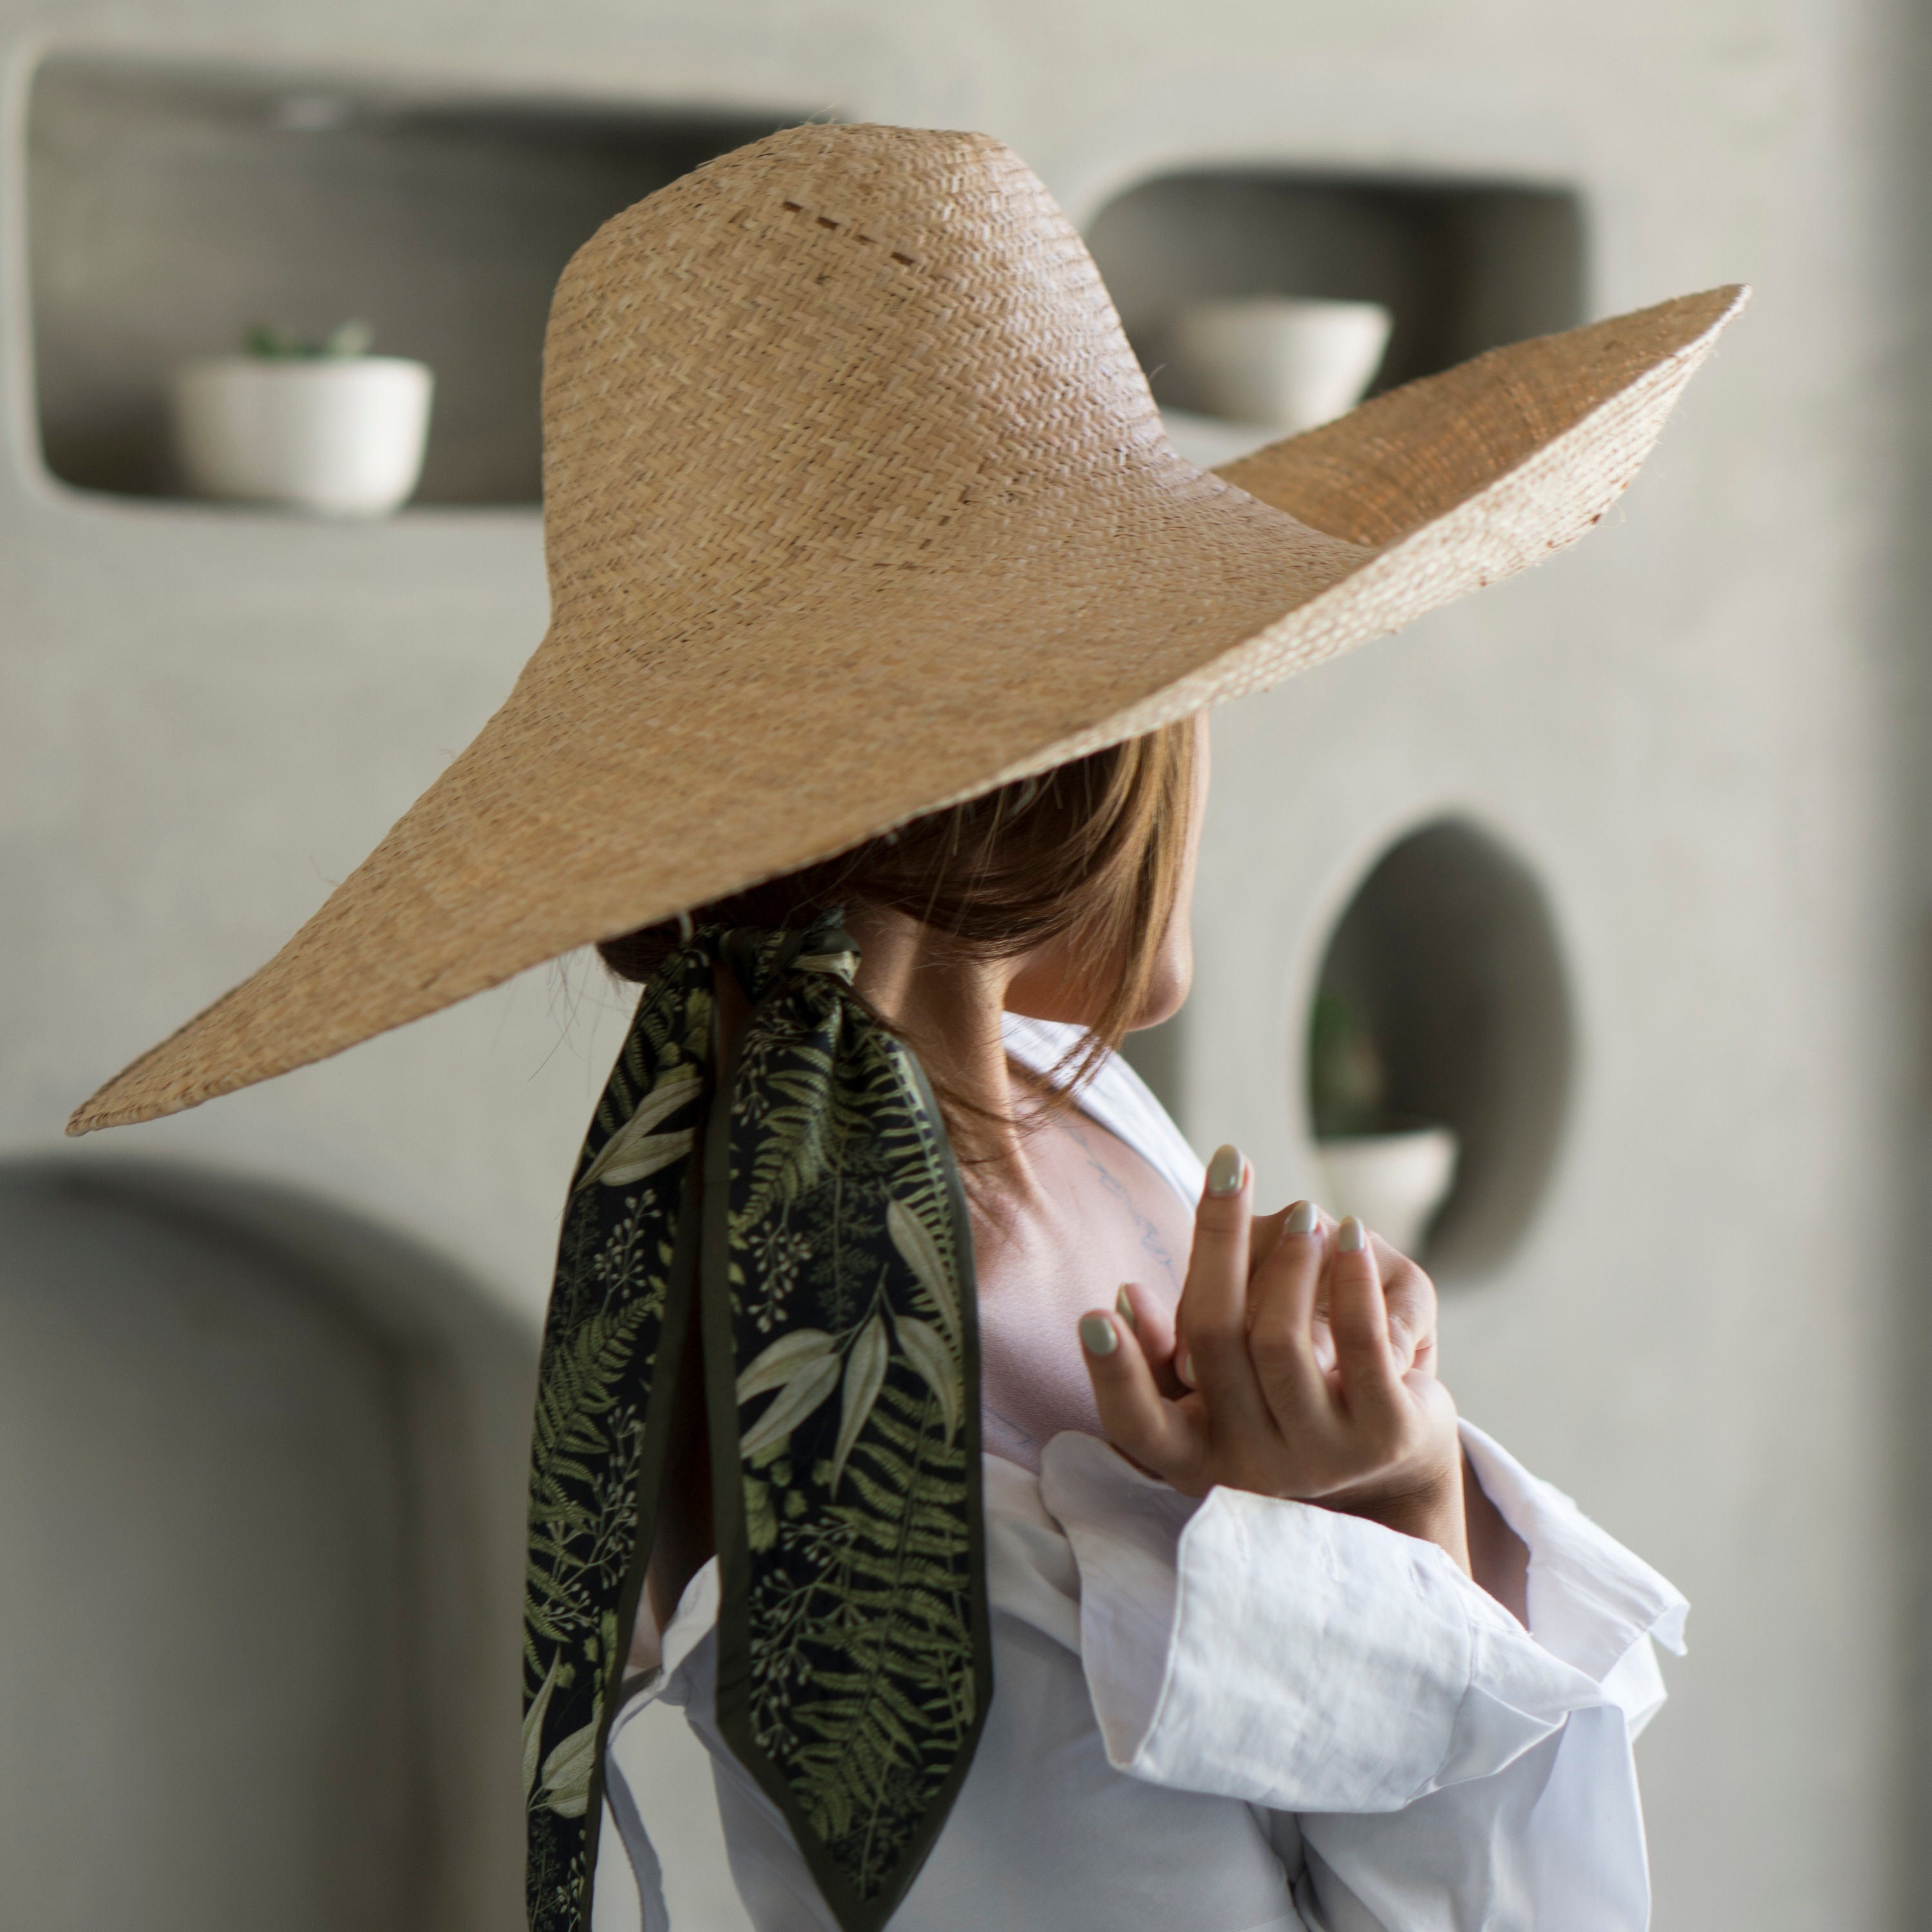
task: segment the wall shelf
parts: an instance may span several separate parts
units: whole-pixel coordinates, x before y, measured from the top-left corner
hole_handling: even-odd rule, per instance
[[[164,410],[166,379],[181,362],[236,348],[246,326],[266,320],[314,335],[352,316],[374,326],[379,351],[421,358],[434,369],[438,388],[419,504],[534,504],[540,497],[539,371],[542,334],[552,288],[569,255],[608,217],[706,160],[803,118],[793,112],[708,114],[541,100],[462,98],[311,75],[215,71],[77,56],[53,56],[38,69],[29,100],[27,187],[38,415],[44,461],[52,476],[80,488],[143,497],[177,494]]]
[[[1392,312],[1394,332],[1372,393],[1433,373],[1496,345],[1574,326],[1586,319],[1585,222],[1580,197],[1565,190],[1492,183],[1325,175],[1308,170],[1249,169],[1174,172],[1142,182],[1108,203],[1090,224],[1088,241],[1161,404],[1190,411],[1196,400],[1176,387],[1168,359],[1170,333],[1178,309],[1191,302],[1264,294],[1380,302]]]
[[[1533,1218],[1549,1177],[1568,1100],[1574,1058],[1571,1004],[1556,932],[1543,889],[1528,867],[1487,832],[1464,820],[1445,818],[1409,833],[1384,850],[1348,904],[1328,940],[1316,994],[1360,1016],[1386,1084],[1380,1101],[1390,1126],[1429,1122],[1454,1129],[1461,1146],[1456,1183],[1430,1233],[1424,1259],[1443,1278],[1466,1278],[1492,1269],[1508,1258]]]

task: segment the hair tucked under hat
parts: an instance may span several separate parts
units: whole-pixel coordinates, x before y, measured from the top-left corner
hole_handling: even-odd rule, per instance
[[[1070,940],[1089,1005],[1087,1047],[1066,1069],[1076,1084],[1106,1049],[1116,1047],[1143,1005],[1174,908],[1187,837],[1196,726],[1186,719],[914,821],[832,858],[690,910],[691,924],[768,928],[804,926],[830,907],[872,907],[906,913],[984,957],[1012,959],[1057,939]],[[608,966],[626,980],[646,982],[688,928],[674,918],[639,928],[597,947]]]

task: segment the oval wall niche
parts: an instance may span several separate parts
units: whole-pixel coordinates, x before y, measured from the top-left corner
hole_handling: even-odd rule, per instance
[[[1424,1225],[1420,1256],[1441,1279],[1466,1280],[1500,1265],[1529,1226],[1550,1174],[1569,1094],[1574,1055],[1571,1009],[1557,934],[1545,894],[1529,868],[1488,832],[1462,818],[1442,818],[1407,834],[1383,852],[1347,905],[1328,944],[1309,1019],[1303,1082],[1310,1124],[1332,1186],[1343,1162],[1381,1157],[1368,1145],[1372,1136],[1415,1136],[1413,1156],[1428,1127],[1448,1128],[1455,1137],[1454,1176],[1441,1206]]]

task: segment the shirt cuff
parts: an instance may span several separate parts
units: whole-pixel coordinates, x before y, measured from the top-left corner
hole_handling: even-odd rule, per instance
[[[1545,1649],[1598,1682],[1638,1730],[1663,1700],[1663,1687],[1648,1637],[1682,1655],[1688,1602],[1666,1580],[1585,1516],[1568,1495],[1532,1475],[1481,1430],[1464,1420],[1460,1425],[1464,1453],[1484,1491],[1528,1551],[1527,1600],[1529,1632]]]
[[[1398,1810],[1439,1786],[1491,1774],[1562,1727],[1571,1710],[1613,1702],[1592,1678],[1534,1641],[1436,1546],[1338,1512],[1221,1488],[1197,1502],[1141,1474],[1096,1438],[1064,1433],[1048,1443],[1042,1461],[1041,1496],[1071,1542],[1080,1573],[1082,1664],[1109,1760],[1116,1769],[1159,1785],[1240,1798],[1276,1810],[1371,1813]]]

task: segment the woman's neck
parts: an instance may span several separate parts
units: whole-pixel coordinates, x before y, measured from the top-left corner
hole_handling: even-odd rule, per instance
[[[855,988],[915,1051],[931,1078],[974,1124],[974,1158],[1006,1168],[1018,1179],[1023,1138],[1014,1119],[1016,1095],[1001,1033],[1007,988],[1016,970],[1015,963],[977,958],[943,934],[902,913],[856,909],[847,922],[862,952]]]

